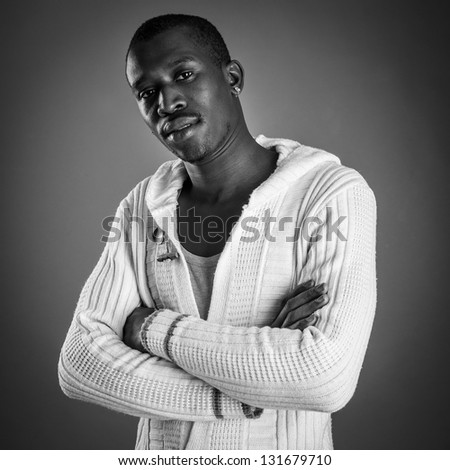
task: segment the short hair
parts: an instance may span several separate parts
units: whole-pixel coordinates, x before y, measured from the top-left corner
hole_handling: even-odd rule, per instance
[[[204,49],[213,60],[219,67],[230,62],[231,58],[227,47],[221,35],[214,25],[207,20],[197,16],[181,14],[167,14],[152,18],[146,21],[137,29],[132,38],[126,54],[126,60],[131,51],[137,44],[148,41],[159,34],[178,27],[189,27],[192,31],[191,39],[199,46]]]

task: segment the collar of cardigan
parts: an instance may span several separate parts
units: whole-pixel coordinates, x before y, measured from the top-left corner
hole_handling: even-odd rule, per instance
[[[251,193],[248,203],[242,209],[255,208],[265,203],[271,198],[284,192],[302,176],[313,168],[326,162],[340,164],[339,158],[325,151],[302,145],[295,141],[286,139],[268,138],[260,134],[255,140],[262,146],[266,148],[274,148],[279,155],[276,168],[270,176]],[[178,202],[179,193],[187,176],[187,172],[182,160],[177,159],[163,163],[152,177],[146,195],[146,203],[153,217],[157,220],[165,216],[172,216]]]

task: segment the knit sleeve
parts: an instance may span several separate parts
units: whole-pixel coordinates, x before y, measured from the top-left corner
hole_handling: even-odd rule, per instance
[[[58,366],[59,384],[67,396],[107,407],[119,412],[146,418],[171,419],[180,419],[192,421],[208,421],[223,418],[246,418],[246,410],[240,402],[224,395],[212,386],[186,372],[170,362],[130,348],[122,342],[122,332],[126,319],[135,308],[141,305],[131,250],[131,243],[127,240],[130,212],[124,199],[116,214],[114,235],[108,240],[98,263],[82,289],[73,319],[61,351]]]
[[[214,324],[169,310],[156,311],[142,343],[151,352],[172,361],[186,371],[200,378],[228,395],[251,405],[263,408],[294,409],[334,412],[345,406],[354,393],[367,346],[375,312],[376,294],[375,253],[376,207],[374,195],[365,182],[359,182],[334,196],[310,215],[326,222],[314,234],[306,246],[302,246],[307,255],[301,271],[299,283],[311,279],[317,283],[324,282],[328,284],[329,303],[319,311],[318,322],[303,331],[265,327],[238,327]],[[336,220],[343,222],[337,228]]]

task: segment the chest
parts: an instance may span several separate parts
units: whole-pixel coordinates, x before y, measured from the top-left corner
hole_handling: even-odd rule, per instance
[[[237,199],[225,204],[200,204],[181,196],[178,204],[176,216],[176,228],[179,241],[182,246],[188,251],[198,256],[209,257],[222,252],[233,228],[242,213],[242,207],[245,199]]]
[[[266,216],[268,208],[262,207],[256,212],[245,210],[240,215],[232,211],[231,215],[238,219],[230,235],[222,235],[221,243],[214,243],[213,248],[222,247],[215,272],[208,315],[208,321],[236,326],[264,326],[270,324],[280,308],[283,299],[291,290],[298,274],[298,259],[294,244],[283,242],[276,224],[271,224],[270,234],[265,233],[267,222]],[[147,275],[148,285],[157,308],[167,308],[190,315],[199,316],[182,244],[175,235],[175,230],[179,229],[178,238],[183,229],[175,216],[171,226],[167,227],[166,238],[170,239],[171,247],[179,256],[159,262],[158,257],[166,251],[165,243],[155,243],[150,240],[147,244]],[[189,221],[181,221],[192,227],[202,222],[211,214],[200,212],[196,221],[192,212]],[[208,245],[204,232],[197,227],[197,239],[194,239],[194,246]],[[277,213],[277,207],[271,207],[271,214]],[[191,247],[189,241],[184,241],[183,246]],[[231,213],[222,212],[222,218]],[[192,253],[192,249],[186,248]]]

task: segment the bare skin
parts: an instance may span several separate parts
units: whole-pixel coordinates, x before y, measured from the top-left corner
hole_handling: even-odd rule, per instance
[[[169,30],[137,46],[131,51],[127,61],[127,79],[138,104],[142,117],[154,135],[173,153],[184,162],[188,176],[178,198],[178,233],[181,244],[190,252],[200,256],[211,256],[221,252],[231,231],[233,223],[238,219],[253,190],[266,180],[275,169],[278,156],[274,150],[262,147],[254,140],[247,127],[238,95],[244,86],[244,72],[240,63],[235,60],[221,66],[214,62],[210,55],[190,39],[190,31],[185,27]],[[284,301],[283,307],[269,327],[303,329],[315,322],[316,318],[313,314],[328,303],[327,287],[302,284]],[[154,310],[139,307],[128,317],[124,327],[124,343],[133,348],[143,351],[138,334],[145,319]],[[193,214],[201,220],[213,216],[221,221],[224,230],[214,237],[203,224],[199,241],[192,237],[195,222]]]

